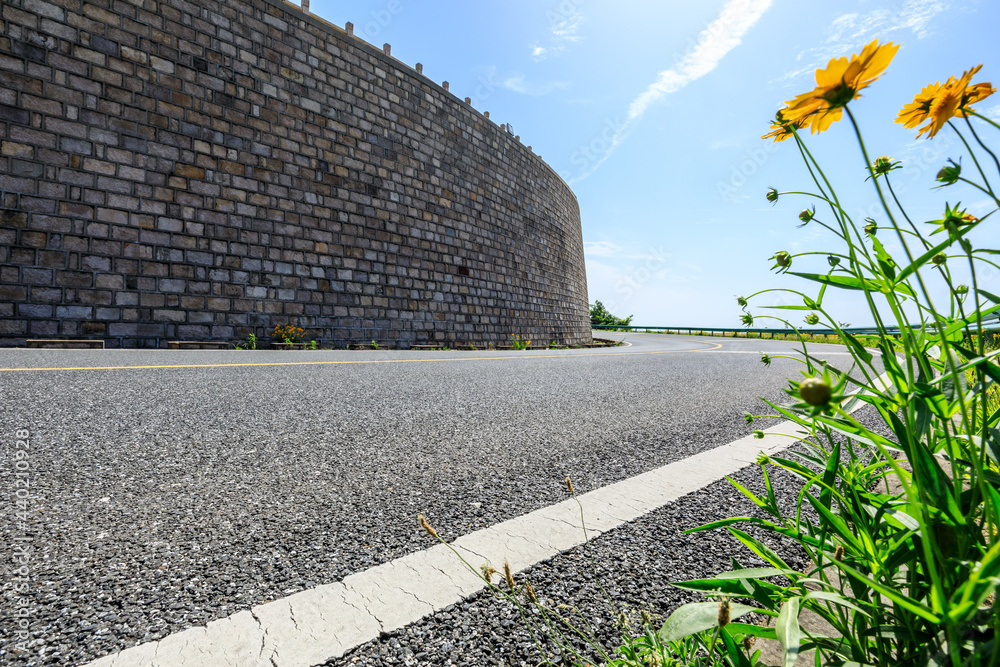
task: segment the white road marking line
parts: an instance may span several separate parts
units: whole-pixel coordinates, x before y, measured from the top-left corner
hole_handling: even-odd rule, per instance
[[[338,657],[386,632],[400,629],[485,588],[484,582],[471,572],[444,545],[438,545],[347,577],[341,582],[319,586],[168,637],[90,662],[90,667],[309,667]],[[588,532],[592,538],[638,518],[721,479],[756,461],[759,452],[771,454],[792,445],[798,428],[789,421],[770,429],[764,439],[748,437],[581,495]],[[577,504],[571,499],[458,538],[452,545],[474,566],[488,562],[499,568],[506,559],[517,573],[585,542]]]

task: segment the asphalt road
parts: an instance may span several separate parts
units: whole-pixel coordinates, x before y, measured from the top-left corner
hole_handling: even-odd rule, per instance
[[[773,355],[792,350],[790,342],[629,334],[629,347],[589,350],[506,352],[224,352],[0,350],[0,369],[36,369],[0,373],[2,520],[4,545],[28,545],[27,569],[7,572],[0,609],[0,664],[77,664],[345,576],[428,546],[414,519],[423,512],[440,531],[457,536],[562,500],[564,476],[572,476],[578,491],[590,490],[729,442],[750,432],[742,415],[767,411],[758,396],[780,401],[785,382],[801,365],[779,358],[767,369],[760,362],[761,350]],[[28,597],[29,652],[14,653],[20,597]],[[31,498],[17,506],[16,471],[30,470]],[[26,456],[15,461],[19,430],[31,432]]]

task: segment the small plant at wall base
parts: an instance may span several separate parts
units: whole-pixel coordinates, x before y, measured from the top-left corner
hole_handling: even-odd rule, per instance
[[[605,306],[599,300],[590,306],[590,317],[592,326],[619,326],[626,327],[630,325],[633,318],[632,314],[626,318],[620,318],[615,316],[608,312]]]
[[[1000,580],[1000,410],[997,406],[1000,350],[991,349],[992,335],[983,328],[1000,313],[995,257],[1000,249],[975,247],[972,237],[999,208],[1000,161],[990,145],[1000,127],[970,106],[995,92],[990,83],[971,83],[981,66],[927,87],[899,112],[896,122],[932,137],[942,130],[955,134],[964,150],[964,161],[949,161],[936,176],[937,187],[963,189],[961,196],[984,197],[991,211],[979,218],[957,204],[944,203],[940,218],[924,222],[914,219],[898,196],[892,173],[901,163],[870,153],[852,109],[860,91],[880,77],[899,47],[874,41],[853,57],[832,60],[826,69],[817,71],[817,88],[793,99],[778,114],[766,138],[790,141],[802,156],[815,189],[811,192],[767,191],[772,204],[804,196],[808,206],[794,222],[821,228],[832,241],[826,248],[794,254],[782,251],[772,257],[776,271],[816,286],[810,293],[794,289],[767,290],[739,300],[744,322],[772,318],[794,329],[801,318],[811,326],[820,322],[838,332],[851,356],[848,364],[822,359],[801,336],[801,377],[789,381],[790,404],[769,403],[776,413],[800,426],[801,446],[786,456],[762,456],[758,463],[768,495],[761,498],[734,482],[769,518],[725,518],[694,530],[725,528],[769,567],[739,568],[708,578],[676,584],[684,589],[747,598],[773,620],[789,666],[802,651],[816,649],[818,665],[1000,665],[996,589]],[[855,221],[802,136],[806,129],[817,135],[831,128],[854,135],[874,194],[882,206],[878,220]],[[874,355],[843,327],[826,305],[828,291],[844,290],[863,297],[877,330]],[[802,481],[795,514],[786,515],[776,501],[769,478],[775,468],[790,473]],[[808,557],[811,565],[802,573],[740,524],[795,542]],[[770,292],[782,292],[786,305],[762,306],[767,311],[799,313],[793,320],[750,310],[750,301]],[[692,619],[691,632],[719,625],[707,608],[687,606],[674,613]],[[823,636],[809,634],[797,620],[805,609],[823,618],[835,631]],[[866,405],[872,415],[863,422],[851,415],[853,408]]]
[[[260,345],[257,337],[255,333],[250,333],[247,338],[246,342],[235,345],[237,350],[256,350],[260,349]]]
[[[526,340],[522,339],[518,336],[514,336],[512,346],[515,351],[520,351],[525,350],[529,348],[531,344],[531,340]]]
[[[299,342],[305,333],[305,330],[290,323],[285,325],[277,325],[274,329],[274,338],[281,340],[284,344],[294,344]]]

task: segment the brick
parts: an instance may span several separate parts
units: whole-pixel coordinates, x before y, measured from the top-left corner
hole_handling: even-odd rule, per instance
[[[27,216],[23,211],[9,210],[11,209],[4,210],[0,209],[0,226],[11,228],[23,228],[27,226]]]
[[[24,59],[44,64],[46,56],[46,49],[40,46],[20,41],[13,41],[12,46],[12,50],[14,54]]]
[[[7,156],[22,158],[29,158],[33,157],[34,149],[32,146],[25,144],[9,141],[0,142],[0,154]]]
[[[0,301],[18,301],[26,299],[27,295],[27,287],[20,285],[0,285]]]
[[[40,178],[44,173],[44,166],[38,163],[15,159],[11,161],[10,168],[10,173],[16,176],[21,176],[29,178]]]
[[[102,271],[111,271],[111,259],[107,257],[93,256],[82,256],[80,263],[80,268],[85,270]]]
[[[205,169],[191,165],[185,165],[179,164],[174,167],[173,173],[181,177],[186,178],[203,179],[205,176]]]
[[[44,232],[28,231],[23,231],[20,235],[20,243],[23,245],[38,248],[42,248],[46,247],[47,241],[47,236]]]
[[[65,320],[74,320],[89,319],[93,313],[93,308],[85,306],[56,306],[56,317]]]
[[[61,22],[65,22],[65,10],[53,4],[39,0],[24,0],[23,6],[25,10],[56,21]]]
[[[93,34],[90,38],[90,47],[95,50],[106,55],[118,57],[119,53],[119,45],[115,42]]]
[[[57,286],[70,287],[91,287],[93,283],[93,274],[88,273],[65,271],[57,271],[55,277],[55,283]]]
[[[76,295],[81,303],[93,305],[110,305],[112,302],[112,292],[104,290],[79,290]]]
[[[31,301],[38,303],[61,303],[63,296],[62,289],[56,288],[36,287],[31,289]]]
[[[184,292],[186,288],[186,281],[177,279],[164,278],[164,279],[159,280],[158,286],[161,291],[166,292],[171,292],[175,293]]]
[[[161,309],[153,310],[153,318],[158,321],[163,322],[182,322],[186,321],[186,314],[184,310]]]
[[[30,304],[22,303],[17,306],[18,315],[22,317],[35,318],[49,318],[53,316],[54,308],[52,305],[44,304]]]
[[[13,335],[24,334],[27,329],[27,320],[17,320],[4,318],[6,319],[0,319],[0,335]]]

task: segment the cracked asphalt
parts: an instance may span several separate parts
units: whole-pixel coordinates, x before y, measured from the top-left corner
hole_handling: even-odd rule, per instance
[[[0,368],[50,369],[0,373],[4,499],[1,517],[5,545],[26,544],[30,555],[22,578],[8,567],[0,607],[0,663],[14,665],[76,665],[344,577],[429,546],[414,517],[422,513],[447,535],[461,535],[564,500],[563,477],[568,476],[582,493],[735,440],[749,432],[743,413],[767,411],[757,396],[780,401],[785,381],[800,365],[781,358],[765,369],[758,357],[792,350],[790,342],[629,334],[630,347],[589,350],[510,352],[224,352],[0,350]],[[15,504],[16,433],[30,431],[26,457],[32,494],[25,507]],[[16,651],[18,622],[27,618],[27,651]],[[372,664],[421,663],[414,651]],[[702,514],[729,513],[726,501],[699,509]]]

